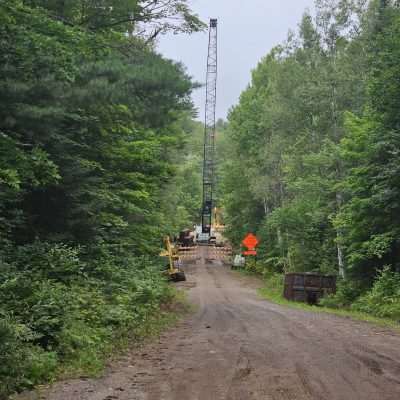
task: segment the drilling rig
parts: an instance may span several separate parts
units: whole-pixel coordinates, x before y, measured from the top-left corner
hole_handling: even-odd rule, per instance
[[[204,150],[203,173],[203,190],[202,219],[201,223],[202,231],[198,241],[204,242],[208,242],[211,234],[212,218],[214,206],[214,202],[213,195],[215,187],[215,154],[216,122],[216,106],[217,84],[217,63],[218,59],[217,54],[217,29],[218,23],[217,19],[211,19],[209,27],[209,39],[207,65],[206,94],[205,117]]]

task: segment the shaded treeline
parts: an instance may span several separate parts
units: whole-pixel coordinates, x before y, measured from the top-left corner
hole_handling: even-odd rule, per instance
[[[162,276],[158,258],[163,236],[197,219],[199,190],[193,182],[191,199],[186,197],[187,185],[199,177],[188,165],[194,162],[187,145],[198,126],[190,120],[193,113],[190,95],[195,86],[181,65],[165,59],[154,51],[153,41],[159,34],[170,30],[188,32],[203,29],[203,24],[190,11],[185,0],[161,1],[37,1],[5,0],[0,3],[0,398],[10,392],[47,380],[66,368],[78,372],[98,369],[115,344],[144,334],[162,321],[159,305],[171,299],[172,294]]]
[[[379,314],[396,317],[400,315],[400,279],[398,274],[400,267],[400,174],[400,131],[398,107],[400,99],[400,10],[395,2],[354,0],[336,1],[317,0],[315,17],[306,12],[296,32],[290,33],[286,42],[273,49],[253,71],[251,84],[241,95],[239,105],[232,109],[224,136],[223,164],[221,168],[226,215],[231,239],[238,245],[245,232],[254,231],[262,240],[259,268],[264,272],[315,271],[338,274],[344,281],[339,292],[340,304],[351,303],[361,294],[365,293],[382,273],[391,282],[384,291],[388,310]]]

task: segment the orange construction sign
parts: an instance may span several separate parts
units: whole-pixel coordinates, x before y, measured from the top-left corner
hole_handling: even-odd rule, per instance
[[[248,234],[242,242],[242,244],[250,250],[254,250],[259,243],[259,241],[255,235],[251,233],[249,234]]]
[[[249,251],[244,251],[242,254],[245,256],[255,256],[257,255],[257,251],[255,250],[247,250]]]
[[[243,252],[243,255],[246,256],[256,256],[257,254],[256,247],[259,243],[259,241],[255,235],[251,233],[249,234],[248,234],[242,242],[242,243],[248,250]]]

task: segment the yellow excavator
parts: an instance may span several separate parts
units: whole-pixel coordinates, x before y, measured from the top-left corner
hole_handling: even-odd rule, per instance
[[[223,222],[223,210],[224,209],[215,207],[213,211],[213,222],[212,227],[214,231],[218,232],[222,232],[225,230],[225,226]]]
[[[184,271],[180,269],[181,261],[177,249],[173,246],[169,237],[168,236],[164,238],[164,242],[166,250],[165,250],[159,255],[163,257],[168,257],[169,263],[167,272],[170,279],[175,282],[186,281],[186,277]]]

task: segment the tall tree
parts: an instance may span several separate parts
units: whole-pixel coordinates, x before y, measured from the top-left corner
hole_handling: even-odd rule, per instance
[[[144,36],[148,40],[153,40],[160,34],[170,31],[177,33],[181,32],[190,33],[203,29],[205,26],[196,15],[191,12],[187,0],[125,0],[121,1],[111,0],[98,0],[94,1],[80,0],[53,0],[49,1],[39,0],[24,0],[25,5],[42,7],[50,11],[50,15],[70,25],[84,27],[94,31],[111,31],[128,32],[132,34]]]
[[[369,62],[371,67],[369,73],[368,105],[362,118],[350,114],[347,119],[347,134],[342,144],[343,157],[350,172],[343,183],[349,199],[338,218],[338,224],[343,227],[346,234],[351,272],[355,277],[369,284],[373,279],[377,270],[382,269],[384,265],[389,265],[394,269],[399,270],[399,249],[398,210],[399,183],[398,175],[400,162],[399,157],[399,119],[397,110],[400,103],[399,96],[399,73],[398,63],[400,51],[397,39],[400,32],[400,10],[393,5],[379,3],[377,15],[378,24],[374,23],[375,29],[369,31]]]
[[[262,60],[253,74],[252,85],[242,94],[239,105],[230,113],[228,133],[234,143],[224,172],[225,182],[230,182],[236,170],[244,169],[240,177],[247,182],[236,189],[231,184],[226,196],[228,220],[235,224],[230,227],[232,233],[237,224],[258,232],[267,242],[268,251],[266,258],[271,264],[283,266],[288,270],[310,270],[339,271],[343,277],[345,273],[345,259],[342,228],[332,222],[345,201],[339,184],[345,175],[340,154],[339,145],[344,135],[344,115],[349,109],[360,116],[364,107],[366,74],[365,45],[361,26],[365,11],[365,1],[316,1],[317,14],[315,22],[310,14],[305,14],[300,24],[299,35],[291,34],[286,43],[276,48]],[[251,205],[246,208],[242,203],[244,196]]]

